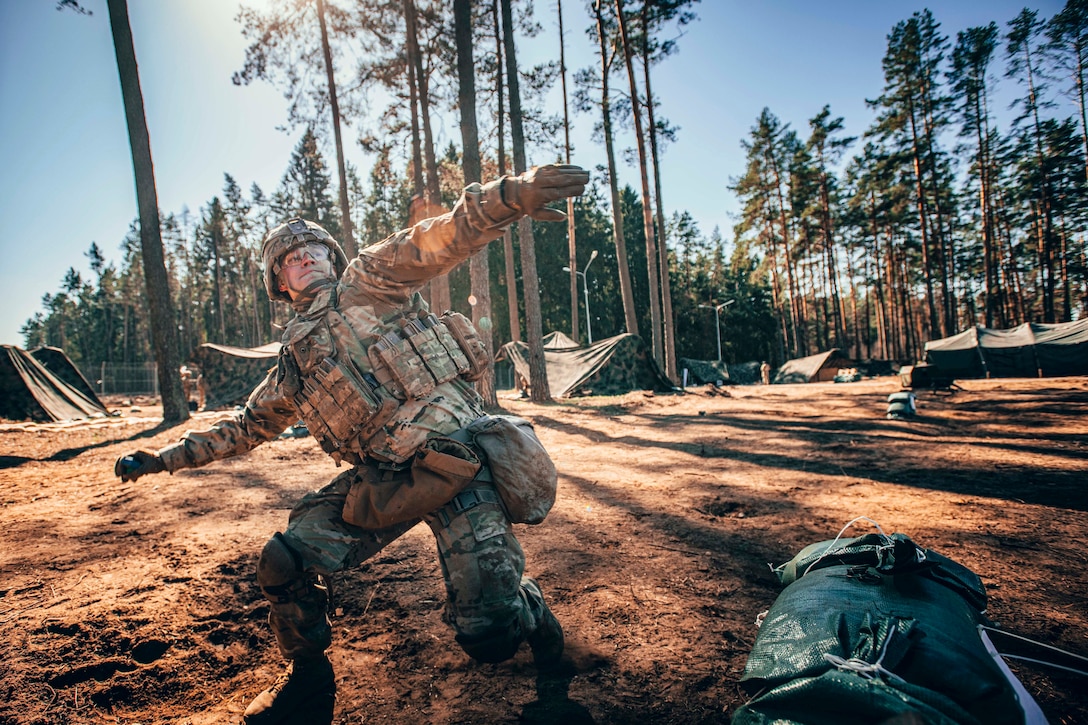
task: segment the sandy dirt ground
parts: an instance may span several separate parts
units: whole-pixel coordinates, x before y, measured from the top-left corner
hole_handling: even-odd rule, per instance
[[[500,666],[474,664],[456,645],[441,617],[444,592],[431,534],[419,525],[368,563],[332,579],[335,665],[339,690],[335,723],[726,723],[747,697],[738,682],[757,632],[755,621],[781,590],[767,564],[781,564],[809,543],[831,539],[860,515],[973,568],[988,588],[990,616],[1007,631],[1088,656],[1088,379],[965,381],[954,394],[924,393],[915,420],[886,420],[887,395],[900,390],[897,377],[850,383],[690,390],[685,394],[585,398],[545,405],[502,399],[505,411],[532,419],[560,472],[559,500],[544,525],[516,527],[529,563],[567,632],[568,650],[559,672],[538,677],[527,648]],[[198,469],[123,483],[112,475],[113,460],[134,448],[166,446],[188,427],[206,427],[217,414],[200,413],[186,425],[165,429],[149,401],[113,402],[119,417],[75,424],[4,423],[0,435],[0,724],[173,723],[190,725],[239,722],[244,706],[282,670],[253,573],[258,552],[302,494],[322,485],[338,471],[310,438],[281,438],[245,456]],[[1015,660],[1009,664],[1054,724],[1088,723],[1088,690],[1084,677]],[[1027,656],[1062,661],[1033,645],[1021,645]],[[863,520],[849,532],[858,535],[876,530]]]

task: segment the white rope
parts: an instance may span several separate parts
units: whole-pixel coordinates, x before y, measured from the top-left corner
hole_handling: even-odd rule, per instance
[[[979,629],[988,631],[1019,640],[1050,650],[1074,659],[1088,663],[1088,657],[1082,656],[1054,646],[1003,630],[979,624]],[[1044,661],[1021,656],[997,652],[1003,657],[1010,659],[1015,659],[1056,668],[1076,674],[1088,676],[1088,672]]]
[[[813,561],[807,566],[801,576],[806,575],[812,568],[817,563],[823,558],[831,554],[836,543],[842,538],[844,533],[856,523],[860,521],[867,521],[875,526],[882,536],[886,539],[888,538],[878,523],[872,519],[866,516],[860,516],[853,519],[845,525],[827,548]]]
[[[1041,665],[1088,677],[1088,671],[1080,670],[1060,665],[1043,660],[1040,660],[1022,656],[1003,653],[999,653],[1002,658],[1009,659],[1013,659]]]
[[[824,653],[823,658],[838,670],[852,672],[866,679],[874,679],[878,674],[899,682],[905,682],[899,676],[883,667],[882,663],[891,641],[897,632],[897,625],[893,624],[886,637],[879,655],[875,662],[870,662],[854,657],[848,659],[829,653]]]

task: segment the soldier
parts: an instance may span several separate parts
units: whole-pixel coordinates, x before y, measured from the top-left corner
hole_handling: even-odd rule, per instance
[[[472,432],[497,419],[484,414],[483,402],[469,382],[487,370],[487,353],[468,320],[458,314],[431,315],[418,290],[430,279],[447,272],[498,237],[508,225],[525,215],[552,222],[566,217],[545,204],[583,193],[589,174],[577,166],[549,165],[485,184],[469,184],[451,212],[421,222],[365,249],[351,262],[325,229],[312,222],[294,218],[271,230],[263,244],[264,280],[269,298],[289,302],[298,315],[285,327],[279,364],[253,392],[243,410],[202,432],[187,431],[179,442],[156,452],[138,451],[118,460],[114,471],[126,481],[151,473],[195,467],[251,450],[302,418],[323,448],[337,461],[353,465],[320,490],[304,496],[290,513],[286,529],[269,539],[257,562],[257,583],[271,604],[269,621],[288,667],[278,681],[252,701],[243,716],[247,724],[331,721],[335,699],[334,675],[325,651],[332,642],[324,577],[367,560],[422,519],[436,538],[447,594],[445,617],[464,651],[479,662],[496,663],[511,658],[526,640],[539,670],[556,665],[563,651],[563,632],[536,582],[524,574],[525,556],[512,532],[510,508],[497,471],[509,469]]]

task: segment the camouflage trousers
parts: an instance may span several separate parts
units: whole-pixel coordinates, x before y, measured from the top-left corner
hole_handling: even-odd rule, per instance
[[[468,488],[449,503],[422,518],[434,534],[447,595],[445,619],[455,630],[458,642],[472,654],[469,643],[494,636],[498,631],[514,637],[513,647],[538,628],[547,609],[537,582],[524,575],[525,557],[492,484],[488,483]],[[387,529],[369,530],[344,522],[341,513],[355,473],[349,470],[321,489],[304,496],[291,512],[283,538],[294,551],[309,581],[288,601],[272,601],[269,621],[283,655],[289,659],[319,655],[332,643],[327,591],[317,583],[317,577],[361,565],[418,523],[417,519]]]

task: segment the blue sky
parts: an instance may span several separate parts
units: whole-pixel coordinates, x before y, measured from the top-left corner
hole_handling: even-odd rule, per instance
[[[806,136],[808,120],[829,103],[833,113],[844,117],[848,134],[861,135],[873,118],[864,101],[880,94],[883,84],[881,61],[892,26],[927,6],[954,42],[956,31],[994,21],[1003,26],[1025,5],[1007,0],[858,1],[770,0],[705,0],[696,7],[700,17],[679,41],[679,53],[654,70],[653,82],[664,114],[680,131],[663,158],[663,198],[667,213],[687,209],[707,235],[717,226],[728,240],[737,206],[726,185],[744,171],[741,144],[764,106]],[[6,172],[0,180],[0,249],[4,263],[0,265],[0,343],[22,345],[19,327],[40,308],[42,294],[56,292],[69,266],[90,277],[85,251],[96,241],[109,260],[120,262],[119,244],[137,215],[131,160],[105,0],[81,0],[93,16],[55,11],[56,0],[0,0],[0,153]],[[188,209],[194,215],[223,188],[223,173],[230,173],[246,191],[255,181],[268,193],[277,187],[300,133],[276,130],[286,122],[286,103],[278,91],[264,83],[237,88],[229,78],[243,63],[245,42],[234,19],[239,3],[234,0],[128,0],[156,171],[159,205],[167,213]],[[594,63],[581,2],[569,0],[564,5],[568,66],[574,70]],[[536,0],[536,11],[545,32],[519,47],[525,62],[559,56],[554,0]],[[574,162],[590,168],[604,163],[603,151],[590,138],[592,118],[574,115]],[[359,150],[349,129],[345,141],[348,158],[366,176],[372,161]],[[1031,2],[1044,19],[1061,9],[1062,2]],[[620,181],[638,188],[638,170],[624,166]],[[441,139],[460,139],[456,125],[439,130]],[[561,113],[558,84],[551,101]],[[1012,93],[1011,81],[1003,81],[1004,93]]]

